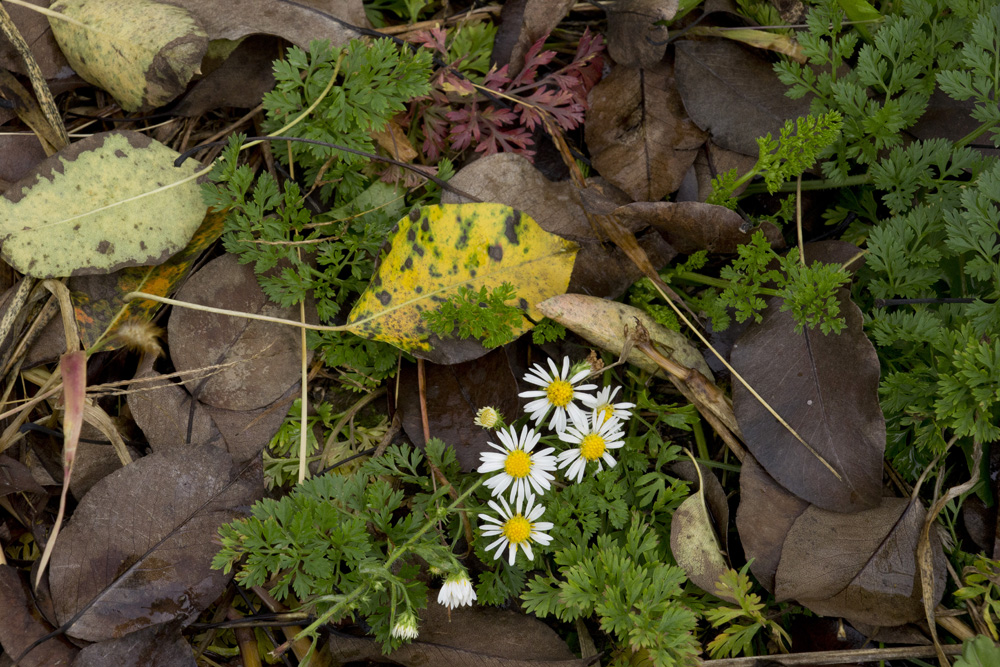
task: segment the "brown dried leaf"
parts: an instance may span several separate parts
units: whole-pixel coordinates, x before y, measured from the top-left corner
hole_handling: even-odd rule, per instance
[[[246,507],[260,497],[263,490],[259,464],[234,473],[231,456],[213,447],[191,447],[145,457],[99,481],[80,502],[55,547],[48,575],[56,616],[62,625],[85,609],[67,632],[70,636],[91,641],[120,637],[141,628],[175,619],[190,620],[212,603],[222,592],[229,577],[209,566],[218,547],[212,542],[219,525],[244,516]]]
[[[192,397],[180,384],[160,378],[160,374],[152,369],[150,360],[137,370],[135,380],[144,380],[130,385],[128,404],[133,418],[146,437],[151,449],[158,452],[195,445],[212,445],[228,451],[236,464],[241,464],[258,455],[277,431],[287,413],[290,402],[287,398],[298,389],[294,386],[273,404],[252,410],[236,411],[213,407],[196,400],[192,409]]]
[[[737,512],[736,523],[746,557],[753,560],[750,567],[752,572],[765,589],[774,592],[775,576],[785,538],[797,518],[808,508],[809,504],[780,486],[752,457],[748,456],[743,460],[740,475],[740,503]]]
[[[567,291],[614,298],[620,295],[642,274],[620,250],[603,243],[596,236],[581,202],[581,191],[568,181],[554,182],[548,180],[524,157],[511,153],[499,153],[479,159],[460,170],[450,181],[454,186],[485,201],[501,203],[522,211],[535,220],[546,231],[576,242],[580,247]],[[657,268],[664,266],[676,254],[657,233],[644,232],[640,226],[630,226],[628,230],[638,234],[640,244]],[[618,205],[628,203],[628,197],[609,187],[600,189]],[[446,190],[442,196],[442,203],[461,203],[465,199]]]
[[[756,158],[733,151],[725,150],[710,140],[704,144],[704,149],[698,151],[693,165],[686,176],[682,187],[678,190],[676,201],[705,201],[713,193],[712,179],[718,175],[735,168],[739,174],[743,174],[750,170],[756,163]],[[746,188],[748,184],[744,184],[734,191],[735,196],[741,194]]]
[[[151,626],[131,633],[119,639],[110,639],[90,645],[81,650],[72,667],[105,667],[112,664],[118,667],[196,667],[192,646],[180,633],[180,623],[175,621]]]
[[[678,189],[686,173],[696,158],[698,148],[706,141],[706,136],[686,115],[674,81],[674,68],[670,62],[659,62],[643,69],[617,67],[593,88],[589,96],[590,107],[586,115],[585,136],[594,166],[603,177],[638,200],[655,201]]]
[[[432,602],[420,615],[419,638],[383,657],[380,643],[376,639],[332,634],[327,645],[333,658],[343,663],[386,659],[404,667],[467,667],[471,665],[478,667],[585,667],[591,661],[576,658],[556,632],[536,618],[515,611],[483,606],[459,607],[449,612],[444,606]]]
[[[239,363],[214,371],[207,377],[187,381],[186,388],[200,401],[211,406],[235,411],[252,410],[272,404],[300,380],[300,334],[295,327],[216,314],[185,308],[173,308],[168,327],[171,358],[177,371],[190,371],[235,361]],[[299,320],[298,307],[281,308],[269,300],[260,288],[252,264],[239,264],[234,255],[226,254],[203,266],[176,295],[182,301],[286,319]],[[306,308],[307,320],[315,322],[314,309]]]
[[[500,24],[494,42],[491,59],[499,67],[505,64],[509,65],[508,74],[513,77],[523,69],[525,53],[536,41],[550,34],[575,4],[575,0],[509,0],[503,3],[500,18]]]
[[[38,64],[43,76],[48,80],[69,72],[69,65],[53,36],[46,16],[29,8],[18,5],[8,4],[4,8],[25,40],[31,47],[32,54]],[[5,35],[0,34],[0,67],[22,75],[28,75],[23,59]],[[50,0],[25,0],[31,4],[45,8],[49,8]]]
[[[706,466],[699,464],[702,474],[700,478],[694,463],[687,460],[680,460],[669,465],[667,470],[669,474],[692,483],[692,488],[700,491],[700,482],[704,481],[705,486],[704,493],[707,506],[716,527],[724,552],[728,550],[729,505],[725,490],[715,474]]]
[[[805,510],[794,523],[784,542],[775,580],[775,594],[778,601],[794,599],[819,615],[841,616],[854,622],[885,626],[900,625],[921,619],[924,614],[919,573],[916,560],[916,547],[926,510],[918,501],[896,498],[884,498],[878,507],[851,514],[826,511],[813,506]],[[946,576],[944,554],[935,532],[931,534],[936,586],[932,594],[933,606],[937,605],[943,595]]]
[[[886,438],[885,423],[877,396],[880,367],[875,350],[863,331],[861,312],[843,288],[838,295],[841,313],[848,326],[839,334],[822,335],[819,330],[805,329],[800,335],[794,332],[795,323],[790,312],[779,312],[780,298],[770,296],[761,324],[752,323],[733,347],[731,364],[816,452],[811,452],[777,421],[741,383],[733,383],[734,410],[748,449],[775,480],[795,495],[823,509],[841,512],[854,512],[878,506],[881,498],[882,461]],[[817,453],[841,475],[839,481],[818,457]]]
[[[471,361],[450,365],[442,365],[425,362],[426,398],[430,434],[452,446],[463,471],[469,472],[480,466],[479,453],[492,450],[486,443],[498,440],[490,431],[474,424],[476,413],[482,407],[493,406],[510,421],[517,416],[519,407],[517,382],[504,348],[497,348],[484,356]],[[400,375],[399,411],[403,428],[410,440],[417,446],[423,446],[424,440],[419,398],[416,364],[408,363],[403,365]]]
[[[609,55],[620,65],[628,67],[651,67],[662,59],[666,50],[668,31],[666,26],[654,24],[661,21],[670,21],[678,11],[678,0],[620,0],[609,5],[607,11],[608,28],[607,35]]]
[[[27,577],[16,569],[6,564],[0,566],[0,607],[3,611],[0,626],[0,645],[7,656],[17,657],[35,641],[51,632],[54,628],[41,617],[34,602]],[[55,637],[43,643],[28,653],[18,664],[22,667],[51,667],[71,664],[79,650],[62,637]]]
[[[281,39],[270,35],[253,35],[244,39],[221,65],[193,84],[174,106],[174,110],[181,116],[195,117],[220,107],[253,108],[261,102],[264,94],[274,87],[272,62],[282,57],[283,49]]]
[[[684,202],[637,202],[621,207],[614,212],[621,221],[652,226],[681,254],[691,254],[701,249],[712,253],[735,254],[740,246],[750,241],[752,233],[740,231],[744,221],[739,214],[725,207],[699,202],[688,201]],[[773,248],[783,248],[785,244],[781,231],[771,223],[765,222],[759,227]]]
[[[685,40],[676,44],[676,81],[688,114],[698,127],[711,133],[714,142],[727,149],[754,156],[758,153],[757,138],[767,133],[777,137],[786,119],[806,115],[809,110],[809,98],[793,100],[785,96],[786,86],[779,81],[769,62],[757,52],[726,40],[702,41]]]
[[[276,0],[228,0],[224,2],[205,2],[201,0],[161,0],[166,4],[185,8],[198,20],[211,40],[221,39],[236,40],[252,34],[267,34],[279,36],[307,50],[311,40],[320,38],[330,40],[332,46],[345,45],[349,40],[363,36],[351,26],[370,28],[361,0],[303,0],[293,3]]]

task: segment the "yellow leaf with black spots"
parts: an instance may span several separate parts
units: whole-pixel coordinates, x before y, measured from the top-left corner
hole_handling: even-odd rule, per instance
[[[507,281],[517,291],[518,305],[532,320],[539,321],[543,316],[535,307],[537,303],[566,291],[578,248],[577,244],[545,231],[527,215],[508,206],[492,203],[427,206],[400,220],[388,239],[371,282],[350,313],[345,328],[356,335],[389,343],[414,355],[440,363],[459,363],[485,354],[486,350],[476,342],[440,338],[429,331],[421,314],[450,299],[463,286],[477,291],[483,286],[489,291]],[[520,335],[532,327],[531,322],[524,318],[514,334]]]

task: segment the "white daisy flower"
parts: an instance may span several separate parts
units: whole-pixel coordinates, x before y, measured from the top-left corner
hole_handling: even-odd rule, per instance
[[[582,481],[588,462],[597,461],[595,474],[603,469],[602,461],[610,467],[616,466],[616,461],[607,450],[621,448],[624,444],[621,423],[617,417],[605,418],[605,413],[594,411],[588,416],[571,415],[574,423],[559,435],[560,440],[574,444],[574,448],[561,452],[558,456],[558,468],[568,468],[565,477],[578,483]]]
[[[447,577],[439,592],[437,600],[439,604],[451,609],[464,605],[470,605],[478,598],[470,580],[465,570],[452,574]]]
[[[613,403],[613,399],[621,388],[620,386],[614,387],[606,386],[599,391],[594,397],[582,397],[581,402],[590,410],[603,413],[605,420],[615,417],[621,421],[627,421],[631,415],[630,409],[637,406],[634,404],[625,402],[621,403]]]
[[[554,477],[549,471],[556,471],[557,463],[553,447],[536,452],[532,451],[542,436],[525,424],[519,437],[515,426],[495,432],[503,444],[486,443],[498,452],[484,452],[480,454],[482,464],[478,469],[479,473],[501,472],[485,481],[485,485],[490,488],[494,496],[500,496],[511,486],[511,501],[515,502],[533,490],[536,494],[541,495],[550,488],[550,484]]]
[[[479,409],[474,420],[474,424],[487,429],[499,428],[503,428],[503,419],[499,412],[490,406]]]
[[[399,639],[408,640],[412,640],[418,638],[417,619],[411,612],[407,611],[399,615],[396,622],[390,631],[391,636]]]
[[[543,421],[551,408],[555,408],[548,426],[558,433],[566,428],[568,414],[578,413],[583,414],[582,410],[572,401],[585,398],[593,398],[585,392],[598,388],[593,384],[574,386],[589,374],[589,369],[585,366],[570,377],[570,360],[565,356],[561,374],[552,358],[548,359],[551,375],[539,364],[535,364],[524,377],[524,381],[542,388],[520,393],[520,397],[537,399],[530,402],[524,408],[536,425]]]
[[[523,497],[519,498],[515,505],[516,511],[512,511],[506,500],[500,498],[501,506],[491,499],[488,504],[500,515],[497,517],[485,514],[481,517],[488,523],[480,525],[483,537],[500,536],[497,540],[486,547],[487,552],[496,548],[495,559],[499,559],[505,548],[509,547],[509,564],[514,564],[518,546],[523,550],[527,558],[533,560],[531,545],[533,541],[547,546],[553,538],[545,532],[553,527],[552,522],[540,522],[536,521],[545,511],[544,506],[535,504],[535,496],[528,492],[525,506],[522,513]]]

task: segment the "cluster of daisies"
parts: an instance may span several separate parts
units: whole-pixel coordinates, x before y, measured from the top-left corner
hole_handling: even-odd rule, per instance
[[[537,499],[549,490],[556,470],[564,470],[568,481],[580,483],[590,468],[594,474],[617,463],[609,451],[624,446],[622,423],[630,418],[634,404],[613,402],[621,387],[606,387],[597,392],[595,384],[579,384],[592,372],[589,364],[582,362],[571,366],[569,358],[564,358],[561,371],[552,360],[548,360],[549,370],[536,363],[524,377],[525,381],[540,388],[518,394],[532,400],[524,407],[535,427],[524,425],[519,434],[515,426],[505,427],[502,416],[491,406],[478,411],[475,424],[495,431],[501,444],[488,443],[496,452],[482,452],[479,473],[492,474],[484,483],[495,498],[488,503],[498,516],[484,514],[481,529],[484,538],[497,537],[485,550],[496,550],[495,559],[509,549],[509,564],[514,564],[518,547],[532,560],[532,543],[549,544],[552,538],[547,533],[553,526],[552,522],[539,521],[546,509]],[[458,565],[445,579],[438,596],[438,602],[449,609],[472,604],[477,597],[468,573]],[[391,634],[402,639],[415,639],[418,634],[416,616],[406,611],[396,621]],[[569,447],[555,455],[555,448],[535,449],[543,436],[536,429],[548,418],[548,428]]]
[[[545,507],[535,499],[548,491],[554,478],[553,471],[563,470],[567,481],[579,483],[589,471],[600,472],[605,464],[610,468],[617,464],[610,451],[624,446],[622,425],[631,415],[629,410],[634,404],[612,402],[621,387],[605,387],[596,393],[597,385],[580,383],[592,372],[589,364],[583,362],[571,367],[569,358],[564,358],[561,371],[552,360],[548,360],[549,370],[536,363],[524,377],[525,381],[539,388],[518,395],[532,400],[524,408],[537,428],[548,418],[548,426],[568,448],[555,455],[555,448],[535,449],[542,435],[528,424],[518,433],[516,427],[503,428],[502,417],[492,407],[479,410],[476,423],[487,428],[495,428],[501,444],[489,443],[497,452],[482,452],[479,473],[494,474],[484,482],[495,498],[488,503],[498,516],[483,515],[484,523],[480,527],[484,537],[497,537],[485,550],[496,549],[495,558],[499,559],[505,550],[509,550],[509,563],[513,565],[519,547],[529,559],[533,559],[531,543],[549,544],[552,538],[546,533],[554,524],[537,520],[545,513]]]

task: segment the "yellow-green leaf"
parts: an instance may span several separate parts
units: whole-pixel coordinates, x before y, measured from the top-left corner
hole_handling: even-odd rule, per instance
[[[177,152],[139,133],[119,131],[94,135],[70,146],[40,163],[29,176],[12,185],[0,199],[0,257],[19,271],[38,279],[112,272],[123,267],[161,264],[186,245],[204,218],[207,210],[195,178],[197,164],[192,160],[177,168],[173,164]]]
[[[346,328],[359,336],[381,340],[421,357],[443,363],[455,363],[479,356],[486,351],[479,346],[452,344],[429,334],[421,313],[450,298],[462,286],[477,290],[484,286],[489,290],[507,281],[516,288],[520,307],[535,321],[542,316],[534,305],[554,295],[564,293],[568,285],[578,247],[575,243],[546,232],[530,216],[502,204],[482,203],[428,206],[400,220],[392,234],[370,284],[348,316]],[[516,334],[529,330],[532,326],[526,320]]]
[[[49,7],[76,22],[50,18],[53,35],[70,64],[80,76],[110,93],[126,111],[154,108],[164,105],[179,95],[199,69],[208,46],[208,37],[198,21],[186,9],[148,0],[59,0]]]

